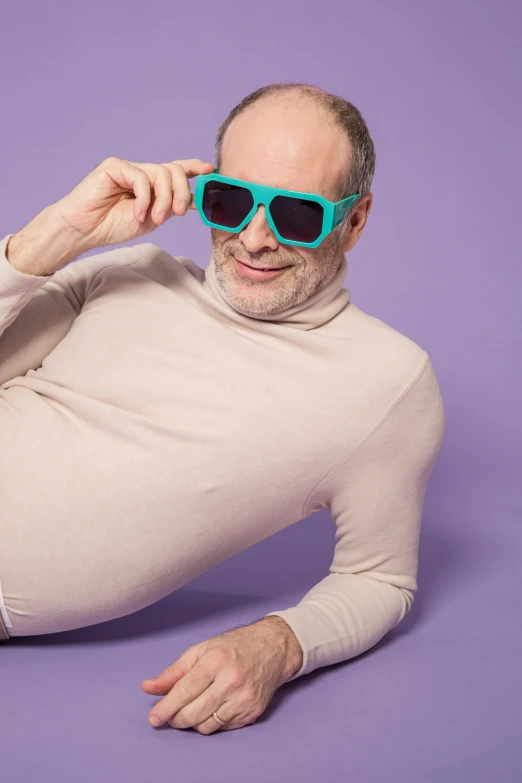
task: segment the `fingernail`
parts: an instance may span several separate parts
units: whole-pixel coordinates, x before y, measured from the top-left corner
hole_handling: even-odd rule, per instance
[[[150,724],[155,727],[158,727],[162,722],[159,718],[155,716],[150,716],[149,719]]]
[[[138,214],[140,215],[138,217],[140,221],[143,221],[145,217],[145,211],[142,212]]]
[[[181,201],[179,204],[179,208],[182,212],[183,211],[185,210],[187,206],[187,202],[185,201]]]

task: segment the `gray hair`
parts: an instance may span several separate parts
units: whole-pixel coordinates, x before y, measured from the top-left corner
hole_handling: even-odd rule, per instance
[[[375,169],[375,148],[367,126],[360,112],[354,105],[338,95],[332,94],[314,85],[302,82],[271,83],[252,92],[233,108],[218,130],[215,143],[216,167],[219,172],[221,165],[221,151],[223,138],[230,123],[249,106],[263,98],[267,98],[293,91],[298,91],[298,97],[308,98],[320,109],[326,110],[326,116],[345,132],[351,143],[352,154],[351,164],[338,183],[336,199],[340,200],[351,194],[359,193],[362,199],[370,191]]]

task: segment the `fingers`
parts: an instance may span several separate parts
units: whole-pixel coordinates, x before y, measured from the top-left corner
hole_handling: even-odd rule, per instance
[[[172,209],[176,214],[181,215],[185,214],[192,199],[192,194],[185,170],[179,163],[173,163],[171,164],[166,164],[166,169],[171,172],[174,192],[174,196],[172,204]]]
[[[213,716],[213,711],[217,712],[220,719],[226,724],[235,714],[233,705],[227,700],[222,685],[212,683],[207,689],[191,702],[170,716],[166,721],[174,728],[183,729],[193,727],[205,734],[223,727]]]
[[[200,174],[209,173],[215,169],[212,163],[205,162],[200,159],[186,159],[182,160],[177,160],[164,165],[171,166],[176,163],[182,167],[186,176],[190,178]]]
[[[183,707],[191,702],[203,693],[212,682],[215,675],[197,663],[181,680],[179,680],[161,701],[157,703],[149,714],[149,721],[152,725],[157,726],[166,722],[177,712]]]
[[[152,180],[155,196],[154,205],[151,214],[152,220],[158,225],[171,215],[171,208],[174,209],[173,204],[173,178],[169,169],[165,165],[158,164],[156,176]]]
[[[214,164],[199,159],[185,159],[170,162],[165,164],[172,172],[175,191],[179,187],[181,194],[178,203],[182,201],[186,201],[187,207],[181,213],[177,211],[175,203],[172,209],[178,214],[185,214],[186,209],[197,209],[194,201],[194,197],[191,191],[188,179],[201,174],[211,173],[214,169]]]
[[[188,179],[199,174],[209,173],[214,170],[213,164],[197,159],[185,159],[163,164],[135,164],[136,168],[140,166],[149,178],[154,191],[155,199],[151,214],[152,220],[158,225],[175,214],[180,216],[185,215],[188,209],[197,209]]]
[[[150,163],[138,163],[114,157],[105,160],[102,165],[104,169],[119,187],[132,191],[135,196],[134,212],[135,218],[141,222],[145,221],[149,208],[151,208],[150,217],[158,226],[174,214],[182,216],[190,209],[196,209],[188,178],[207,173],[211,173],[214,169],[213,164],[199,159],[184,159],[162,164]]]
[[[156,694],[164,694],[168,692],[180,678],[186,674],[192,664],[182,659],[178,659],[176,662],[169,666],[166,670],[156,677],[142,681],[142,688],[151,691]]]
[[[135,197],[134,213],[137,220],[143,221],[150,204],[151,196],[149,176],[142,169],[123,159],[112,157],[102,163],[103,168],[120,188],[133,190]]]
[[[179,216],[185,215],[188,209],[196,209],[189,182],[189,178],[202,173],[207,173],[214,170],[213,164],[197,159],[186,159],[163,164],[147,164],[151,171],[149,175],[154,188],[155,196],[155,203],[150,217],[158,225],[175,214]]]
[[[161,692],[165,693],[183,676],[192,668],[198,659],[200,652],[200,645],[194,645],[189,648],[173,663],[168,666],[161,674],[154,678],[147,679],[142,682],[142,688],[149,690],[153,690],[157,693]]]

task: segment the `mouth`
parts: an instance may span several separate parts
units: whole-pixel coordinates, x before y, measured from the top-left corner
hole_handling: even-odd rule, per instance
[[[262,279],[274,277],[291,267],[291,265],[280,267],[253,267],[235,258],[235,265],[237,270],[241,276],[256,279]]]

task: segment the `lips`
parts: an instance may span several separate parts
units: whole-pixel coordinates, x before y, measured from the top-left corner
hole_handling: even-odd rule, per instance
[[[236,260],[240,261],[243,265],[247,266],[252,269],[256,269],[262,271],[272,271],[281,269],[286,268],[286,266],[276,267],[254,267],[251,265],[241,260],[236,258]]]
[[[264,280],[279,277],[282,272],[286,271],[287,267],[271,268],[267,270],[252,267],[236,259],[235,260],[235,266],[238,273],[241,277],[256,280]]]

